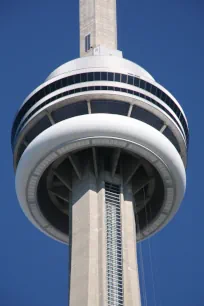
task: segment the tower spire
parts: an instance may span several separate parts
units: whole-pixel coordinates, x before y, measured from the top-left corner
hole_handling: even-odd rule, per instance
[[[92,49],[101,46],[111,50],[117,50],[117,27],[116,0],[80,0],[80,57],[90,55]]]

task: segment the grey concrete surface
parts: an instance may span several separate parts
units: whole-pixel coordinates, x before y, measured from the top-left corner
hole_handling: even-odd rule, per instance
[[[112,50],[117,49],[117,31],[116,8],[116,0],[80,0],[80,56],[86,56],[92,54],[92,49],[88,52],[85,51],[85,39],[86,35],[91,34],[91,47],[94,48],[98,46],[104,46],[104,47]]]

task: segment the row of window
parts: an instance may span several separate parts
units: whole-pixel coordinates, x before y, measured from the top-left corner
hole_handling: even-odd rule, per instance
[[[118,73],[106,72],[90,72],[88,73],[78,74],[63,78],[52,83],[44,87],[34,94],[22,107],[15,118],[12,130],[12,142],[18,126],[20,122],[28,110],[36,103],[47,95],[61,88],[75,84],[93,81],[112,81],[126,83],[140,88],[145,90],[161,99],[164,102],[172,109],[179,119],[182,124],[184,128],[185,133],[187,136],[187,143],[188,141],[188,128],[186,120],[183,114],[180,109],[169,96],[157,87],[150,83],[139,78],[128,75]]]
[[[171,113],[162,105],[153,99],[145,95],[135,91],[127,89],[109,86],[89,86],[91,87],[86,87],[78,88],[68,91],[64,92],[53,97],[45,101],[39,105],[22,121],[18,127],[18,129],[12,138],[12,146],[14,147],[18,136],[21,130],[28,120],[38,111],[45,106],[54,101],[62,97],[77,93],[95,90],[96,91],[98,90],[119,91],[134,95],[149,101],[161,109],[165,112],[171,117],[178,127],[184,136],[184,138],[188,139],[188,134],[185,135],[180,127],[180,126]],[[105,109],[100,111],[101,112],[113,113],[117,113],[125,116],[128,114],[129,104],[127,103],[123,103],[123,108],[120,109],[120,113],[116,108],[116,102],[111,103],[108,103],[108,108]],[[94,109],[95,103],[92,103],[93,113]],[[70,115],[75,116],[75,112],[73,109],[73,114]],[[105,106],[101,104],[101,108]],[[79,103],[74,104],[77,106],[78,104]],[[59,111],[60,113],[60,108]],[[99,112],[98,110],[96,111]]]
[[[120,115],[127,116],[129,108],[129,103],[121,101],[111,100],[92,100],[90,104],[92,113],[107,113],[116,114]],[[52,111],[51,115],[55,123],[58,123],[69,118],[83,115],[88,114],[88,106],[86,101],[78,101],[80,102],[65,105]],[[147,110],[136,105],[134,105],[132,109],[131,116],[133,118],[143,122],[151,126],[160,131],[164,124],[162,120]],[[44,114],[44,117],[37,121],[37,123],[30,128],[27,132],[24,139],[28,144],[40,134],[45,130],[51,126],[51,122],[46,114]],[[175,147],[180,155],[180,146],[176,138],[168,126],[163,133]],[[107,220],[107,227],[114,226],[117,230],[121,230],[117,223],[118,219],[116,215],[116,220],[111,220],[110,224]],[[27,147],[22,143],[19,148],[17,158],[17,164],[25,149]],[[110,214],[114,206],[110,206],[107,210]],[[106,192],[112,199],[113,192]],[[110,168],[110,164],[106,169],[108,170]],[[106,162],[105,165],[106,168]]]

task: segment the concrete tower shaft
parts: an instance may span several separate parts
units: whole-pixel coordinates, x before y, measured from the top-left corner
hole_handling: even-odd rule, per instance
[[[72,202],[70,214],[72,219],[71,256],[70,298],[70,306],[84,305],[93,306],[102,306],[123,305],[124,301],[130,306],[140,306],[140,296],[138,272],[136,257],[136,245],[135,222],[133,206],[131,185],[124,186],[119,176],[115,176],[111,181],[115,183],[107,183],[110,179],[109,174],[103,170],[97,179],[89,167],[86,167],[85,174],[81,180],[75,180],[73,183]]]
[[[42,232],[54,239],[70,245],[70,306],[141,306],[139,282],[136,254],[136,242],[146,239],[161,230],[173,217],[181,204],[186,189],[186,164],[188,152],[189,134],[187,119],[178,101],[143,68],[123,58],[121,52],[117,50],[116,0],[80,0],[80,58],[68,62],[54,70],[45,81],[28,96],[16,115],[12,129],[11,137],[16,175],[16,191],[21,208],[30,221]]]
[[[101,46],[111,50],[117,50],[117,32],[116,9],[116,0],[80,0],[80,56],[84,56],[92,54],[92,49]]]

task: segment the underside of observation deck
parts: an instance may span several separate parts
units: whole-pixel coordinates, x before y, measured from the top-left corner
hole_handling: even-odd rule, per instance
[[[116,177],[123,186],[130,184],[132,187],[132,195],[133,199],[135,216],[138,220],[138,231],[143,230],[156,216],[159,212],[162,206],[164,198],[164,189],[162,181],[157,171],[149,162],[138,156],[128,153],[124,150],[117,148],[93,147],[81,151],[77,151],[71,154],[65,155],[53,163],[44,173],[40,180],[38,187],[38,202],[41,210],[44,215],[55,228],[66,234],[68,231],[69,226],[68,222],[69,208],[72,202],[73,192],[73,186],[74,182],[83,180],[88,170],[97,182],[99,178],[105,181],[112,182]]]

